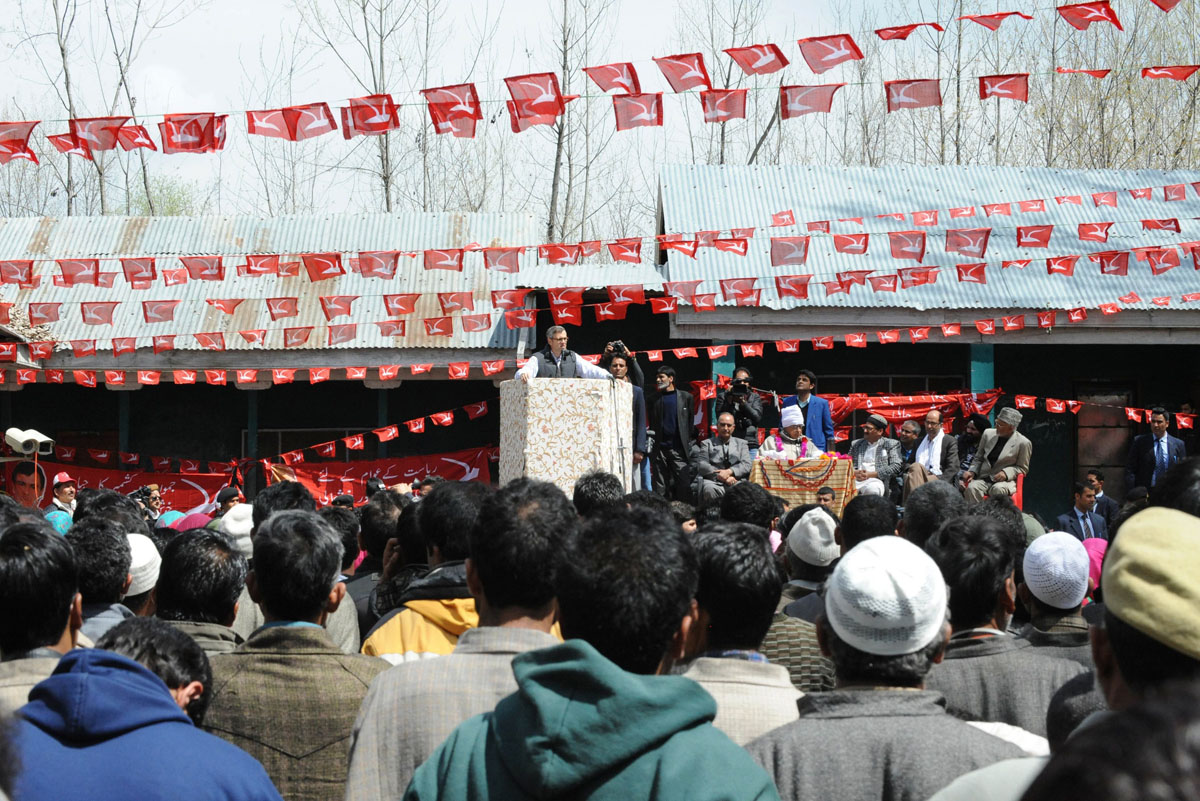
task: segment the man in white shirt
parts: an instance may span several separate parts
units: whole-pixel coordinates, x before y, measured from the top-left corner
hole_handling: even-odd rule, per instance
[[[958,465],[958,455],[957,442],[953,436],[946,435],[943,429],[943,415],[940,410],[932,409],[926,414],[924,424],[926,435],[918,444],[914,461],[906,470],[903,491],[903,500],[906,504],[910,493],[919,486],[939,479],[950,481]]]
[[[517,377],[526,382],[533,378],[584,378],[589,379],[612,378],[610,372],[592,364],[567,348],[568,336],[564,328],[556,325],[547,330],[547,347],[535,353],[517,373]]]
[[[887,420],[878,414],[871,414],[861,426],[864,436],[851,444],[850,455],[853,461],[856,488],[857,494],[874,495],[884,495],[889,480],[900,471],[901,465],[898,441],[884,436],[888,426]]]

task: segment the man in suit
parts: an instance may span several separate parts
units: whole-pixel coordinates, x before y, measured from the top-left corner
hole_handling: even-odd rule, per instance
[[[701,442],[695,448],[692,455],[692,461],[697,473],[697,499],[700,507],[707,507],[717,502],[724,496],[726,488],[749,476],[753,461],[750,456],[748,447],[744,439],[733,436],[736,426],[734,414],[726,412],[719,415],[717,422],[717,435]]]
[[[917,446],[914,462],[906,468],[904,477],[903,500],[906,504],[912,491],[917,487],[936,480],[951,481],[959,465],[959,459],[956,438],[943,432],[943,412],[934,408],[926,414],[924,422],[925,436]]]
[[[1081,541],[1092,538],[1108,539],[1106,521],[1093,510],[1095,502],[1095,488],[1090,484],[1075,482],[1073,489],[1074,506],[1071,511],[1057,517],[1057,529],[1071,534]]]
[[[782,406],[798,405],[803,412],[806,423],[806,436],[820,451],[829,452],[835,445],[834,428],[828,401],[814,394],[817,383],[815,373],[806,369],[800,371],[795,384],[796,394],[783,399]]]
[[[899,470],[889,483],[888,488],[888,496],[896,505],[901,505],[903,501],[903,486],[909,468],[915,465],[918,444],[922,438],[920,425],[912,420],[906,420],[897,429],[897,440],[899,444],[900,466]]]
[[[861,426],[864,436],[851,444],[850,452],[854,473],[857,493],[861,495],[885,495],[888,484],[894,476],[898,475],[901,468],[901,460],[898,441],[884,436],[888,426],[887,420],[878,414],[871,414]]]
[[[675,370],[666,364],[658,368],[655,379],[657,394],[651,401],[649,412],[649,428],[654,440],[652,459],[653,491],[672,499],[677,493],[676,485],[689,464],[689,458],[695,444],[693,432],[694,424],[694,410],[692,394],[675,389]]]
[[[1166,411],[1159,406],[1151,410],[1150,421],[1151,433],[1135,436],[1128,454],[1125,475],[1127,491],[1136,487],[1144,487],[1148,489],[1155,486],[1171,465],[1186,458],[1186,449],[1183,441],[1168,434],[1168,419]]]
[[[1105,478],[1103,472],[1098,469],[1091,469],[1086,472],[1087,481],[1096,489],[1096,501],[1093,510],[1105,520],[1106,527],[1111,528],[1112,523],[1121,507],[1119,503],[1103,491]]]
[[[965,500],[970,504],[978,503],[987,495],[1013,495],[1016,490],[1016,477],[1028,473],[1032,449],[1032,443],[1016,430],[1023,416],[1015,408],[1007,407],[998,413],[995,427],[984,431],[970,469],[964,475],[962,481]]]
[[[284,797],[292,799],[342,798],[348,769],[347,750],[355,715],[373,679],[389,667],[389,662],[371,656],[343,654],[322,625],[345,596],[345,587],[338,580],[343,548],[338,533],[314,511],[278,511],[256,528],[253,540],[253,567],[246,579],[251,598],[261,606],[265,623],[233,652],[211,657],[212,697],[203,728],[258,758]]]

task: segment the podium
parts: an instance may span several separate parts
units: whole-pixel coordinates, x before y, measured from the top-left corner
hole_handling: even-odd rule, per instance
[[[632,386],[624,381],[597,379],[534,378],[527,383],[518,379],[502,382],[500,386],[501,411],[499,480],[502,485],[521,475],[554,483],[570,497],[578,476],[597,469],[614,474],[622,480],[626,492],[632,491],[633,473],[632,454],[633,439]]]

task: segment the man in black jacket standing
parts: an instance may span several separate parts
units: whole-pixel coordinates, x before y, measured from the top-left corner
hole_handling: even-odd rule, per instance
[[[649,428],[654,438],[652,464],[653,486],[654,491],[669,498],[674,498],[676,494],[676,484],[690,463],[690,455],[695,442],[693,431],[694,425],[694,402],[690,392],[675,390],[675,369],[665,365],[658,368],[655,378],[657,394],[651,401],[649,413]]]
[[[735,421],[734,436],[744,439],[750,451],[751,460],[756,458],[759,445],[758,429],[763,413],[762,399],[751,386],[752,377],[750,371],[743,366],[734,371],[732,386],[718,395],[717,415],[728,413],[733,414]]]

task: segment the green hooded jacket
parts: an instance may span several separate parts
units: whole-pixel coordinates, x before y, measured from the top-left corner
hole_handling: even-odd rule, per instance
[[[512,664],[519,691],[501,700],[494,711],[464,721],[416,772],[404,797],[412,801],[453,800],[579,799],[725,801],[780,798],[770,778],[744,750],[711,725],[717,709],[713,698],[692,680],[677,676],[644,676],[623,671],[582,640],[570,640],[561,645],[518,655]]]

